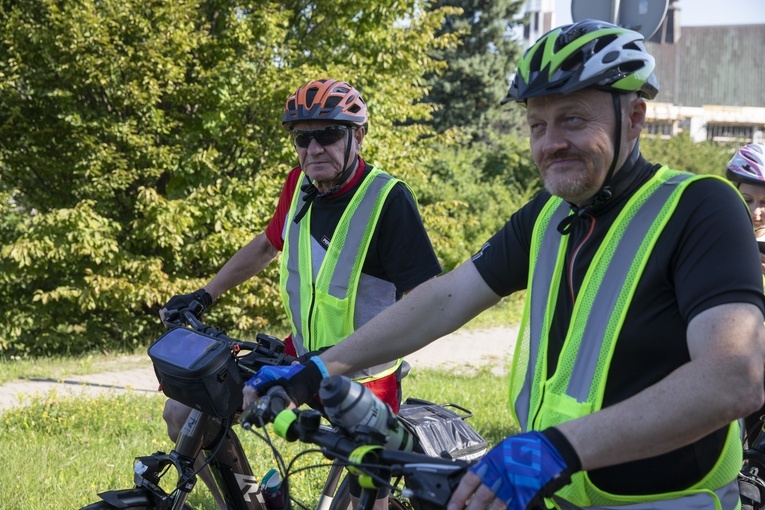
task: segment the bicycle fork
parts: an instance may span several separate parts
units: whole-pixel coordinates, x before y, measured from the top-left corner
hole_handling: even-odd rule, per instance
[[[168,455],[161,451],[149,456],[135,458],[134,477],[135,487],[131,489],[105,492],[98,494],[102,499],[116,508],[143,507],[159,510],[183,510],[188,496],[196,484],[195,460],[204,451],[215,456],[208,464],[228,510],[267,510],[258,482],[253,473],[239,439],[229,425],[224,424],[221,420],[197,410],[192,410],[184,425],[174,449]],[[169,494],[162,489],[159,482],[170,466],[174,467],[178,474],[178,481],[174,490]]]
[[[209,455],[212,451],[214,458],[210,461],[209,466],[211,472],[228,508],[234,510],[267,510],[261,491],[259,483],[253,473],[238,437],[232,430],[230,424],[222,424],[221,420],[193,409],[180,433],[175,450],[179,457],[193,461],[203,451]],[[175,505],[179,509],[183,507]]]

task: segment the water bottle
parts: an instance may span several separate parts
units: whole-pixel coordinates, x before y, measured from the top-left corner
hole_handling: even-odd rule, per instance
[[[278,471],[275,469],[270,469],[263,478],[261,482],[262,495],[268,510],[281,510],[286,507],[285,496]]]
[[[353,433],[360,426],[365,426],[384,435],[386,439],[385,448],[412,451],[413,439],[410,433],[398,420],[388,405],[383,402],[368,388],[343,376],[335,375],[321,381],[319,393],[324,409],[332,424]]]

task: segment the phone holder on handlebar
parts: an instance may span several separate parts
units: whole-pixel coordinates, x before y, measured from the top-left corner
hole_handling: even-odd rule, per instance
[[[258,334],[255,342],[235,340],[229,337],[221,330],[202,324],[193,313],[192,307],[180,311],[173,328],[156,340],[148,349],[158,379],[165,395],[190,407],[219,418],[231,417],[242,406],[244,380],[265,365],[288,365],[295,359],[285,353],[284,342],[264,334]],[[250,350],[246,355],[238,356],[240,350]]]

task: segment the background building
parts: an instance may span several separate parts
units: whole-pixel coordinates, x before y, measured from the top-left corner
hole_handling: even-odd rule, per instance
[[[667,13],[661,25],[646,44],[648,50],[656,59],[656,73],[660,86],[659,96],[648,102],[648,117],[647,134],[667,137],[686,132],[695,141],[709,140],[720,142],[765,142],[765,67],[758,56],[765,50],[765,24],[682,27],[682,1],[669,1]],[[529,0],[525,6],[530,20],[524,34],[527,44],[531,44],[546,31],[557,25],[553,0]]]

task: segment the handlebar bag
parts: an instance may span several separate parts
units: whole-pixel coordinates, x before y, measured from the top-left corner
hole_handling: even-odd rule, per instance
[[[401,406],[398,415],[399,419],[412,432],[416,439],[414,450],[430,456],[470,461],[482,457],[489,449],[488,442],[464,420],[473,415],[468,410],[454,404],[436,404],[425,400],[408,398]],[[452,409],[456,409],[465,414],[459,414]]]
[[[148,354],[152,361],[158,380],[165,395],[190,407],[220,418],[225,418],[233,414],[241,407],[243,382],[234,355],[226,342],[208,335],[187,328],[179,327],[166,332],[149,347]]]

